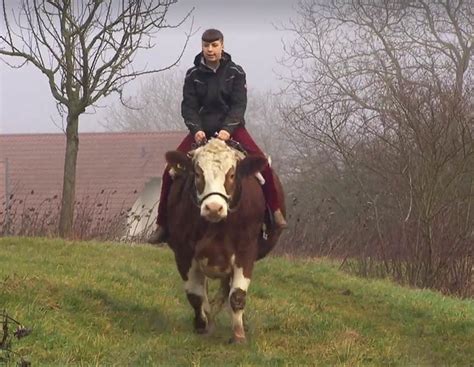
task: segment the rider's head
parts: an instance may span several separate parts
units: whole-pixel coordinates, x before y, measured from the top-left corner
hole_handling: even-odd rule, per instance
[[[223,34],[219,30],[215,29],[207,29],[202,35],[202,52],[207,64],[213,64],[218,63],[222,56],[224,45],[223,38]]]

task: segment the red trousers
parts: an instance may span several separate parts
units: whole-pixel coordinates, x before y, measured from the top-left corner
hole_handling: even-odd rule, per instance
[[[265,181],[263,188],[264,196],[268,205],[273,212],[279,209],[280,205],[274,181],[271,167],[267,164],[261,173]],[[169,173],[170,167],[167,166],[162,177],[162,183],[160,199],[158,207],[158,211],[157,224],[161,226],[165,226],[167,222],[166,214],[167,200],[172,180],[172,179]],[[244,127],[238,127],[232,134],[232,139],[240,143],[245,150],[250,154],[258,154],[263,156],[264,154],[257,145]],[[192,144],[195,142],[193,134],[188,134],[177,148],[177,150],[186,153],[192,150]]]

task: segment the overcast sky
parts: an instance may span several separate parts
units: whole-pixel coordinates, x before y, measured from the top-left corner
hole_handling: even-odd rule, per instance
[[[231,54],[234,61],[244,67],[247,74],[248,88],[262,90],[278,88],[279,84],[276,74],[283,71],[277,60],[283,56],[282,39],[289,39],[289,35],[275,28],[274,24],[287,24],[290,18],[296,18],[295,8],[298,0],[181,0],[170,9],[170,21],[179,19],[193,7],[194,28],[197,32],[190,41],[178,68],[183,72],[192,65],[194,57],[200,50],[200,35],[206,28],[219,28],[224,34],[226,51]],[[0,61],[0,134],[15,133],[28,133],[61,132],[61,122],[45,78],[37,69],[28,66],[17,70],[11,69],[4,63]],[[187,22],[181,28],[164,31],[158,34],[156,47],[138,56],[137,62],[146,62],[150,68],[166,66],[176,59],[185,41],[185,35],[191,23]],[[87,114],[81,116],[79,131],[103,131],[101,124],[106,108],[87,109]],[[133,95],[147,75],[127,85],[126,92]],[[102,108],[116,102],[116,97],[101,101]]]

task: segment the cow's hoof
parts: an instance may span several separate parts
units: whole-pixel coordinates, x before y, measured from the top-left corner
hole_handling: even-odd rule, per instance
[[[205,320],[201,318],[195,318],[194,323],[194,328],[196,333],[199,334],[205,334],[208,332],[208,328],[209,329],[207,320]]]
[[[208,314],[206,318],[206,319],[199,317],[195,319],[194,324],[196,333],[202,335],[207,335],[213,332],[214,330],[214,323],[211,319],[210,320]]]
[[[207,327],[205,328],[197,328],[195,329],[196,333],[201,335],[205,335],[209,333],[209,329]]]
[[[246,337],[240,337],[234,336],[229,340],[229,344],[246,344],[247,340],[246,341]]]
[[[215,329],[215,326],[213,322],[209,322],[205,327],[196,327],[195,330],[197,334],[204,335],[209,335],[213,333]]]

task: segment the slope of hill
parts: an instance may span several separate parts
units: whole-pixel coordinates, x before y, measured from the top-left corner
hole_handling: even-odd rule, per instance
[[[192,315],[170,250],[143,245],[131,246],[122,244],[69,242],[60,240],[21,238],[0,238],[0,308],[33,330],[29,337],[13,342],[13,350],[35,365],[51,364],[196,366],[325,365],[474,365],[474,301],[449,298],[430,291],[408,289],[383,281],[366,280],[344,274],[324,260],[291,260],[283,258],[268,258],[258,263],[247,299],[246,315],[249,342],[245,345],[229,345],[230,318],[224,309],[218,320],[215,333],[205,338],[192,332]]]

